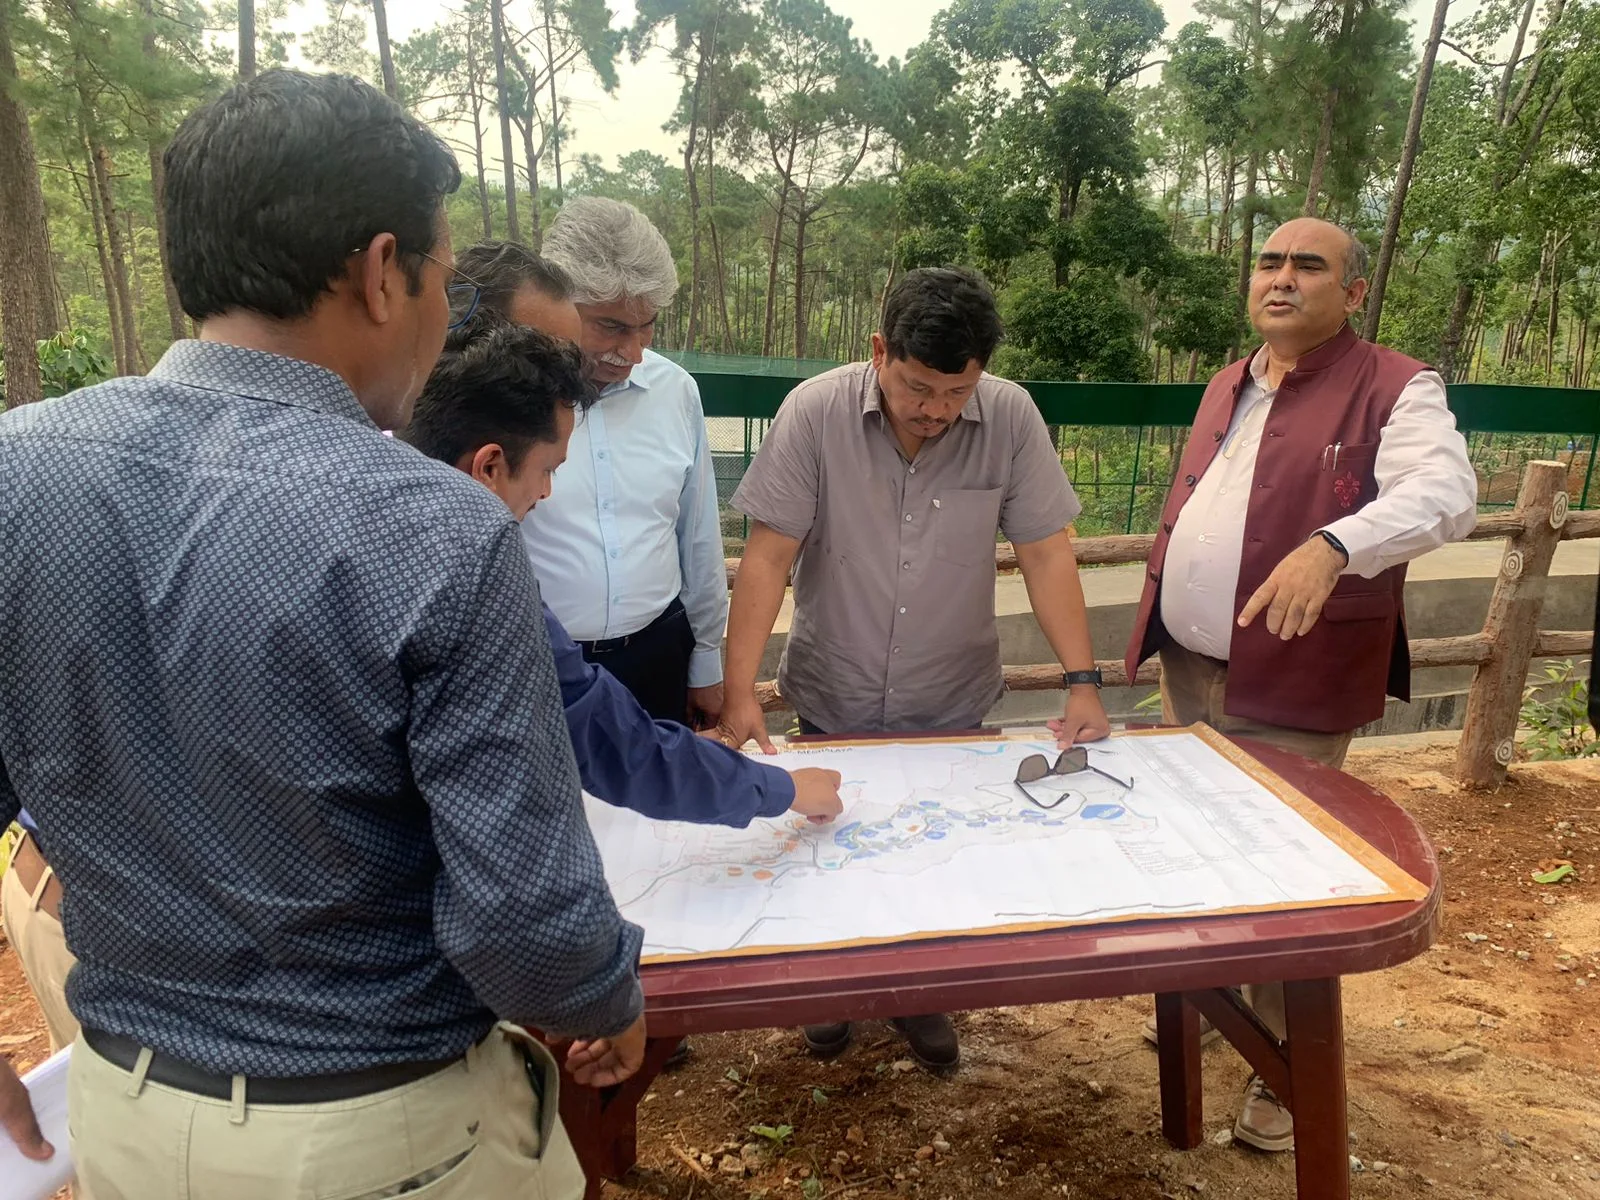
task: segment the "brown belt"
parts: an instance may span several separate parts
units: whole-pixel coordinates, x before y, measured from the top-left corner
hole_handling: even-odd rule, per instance
[[[59,920],[61,910],[62,888],[59,880],[51,870],[32,836],[25,833],[13,854],[10,870],[14,871],[23,889],[32,897],[39,892],[35,900],[37,907]],[[46,880],[43,889],[39,891],[41,880]]]

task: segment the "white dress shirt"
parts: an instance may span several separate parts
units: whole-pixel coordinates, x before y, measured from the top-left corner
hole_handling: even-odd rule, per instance
[[[1471,532],[1476,520],[1477,484],[1464,441],[1447,406],[1444,382],[1435,371],[1421,371],[1402,390],[1383,429],[1373,464],[1379,495],[1361,510],[1323,526],[1346,547],[1350,560],[1343,573],[1369,578]],[[1191,651],[1224,661],[1229,658],[1246,517],[1260,440],[1277,390],[1267,386],[1267,353],[1255,355],[1224,441],[1175,522],[1162,572],[1160,598],[1162,622],[1175,641]]]
[[[580,417],[572,435],[566,463],[556,472],[551,496],[537,505],[522,523],[524,543],[539,580],[543,597],[576,641],[611,639],[639,631],[660,615],[675,598],[682,598],[696,641],[689,668],[689,687],[711,686],[722,680],[721,648],[726,626],[728,594],[714,473],[701,400],[693,377],[671,361],[647,349],[627,380],[605,387],[598,402]]]

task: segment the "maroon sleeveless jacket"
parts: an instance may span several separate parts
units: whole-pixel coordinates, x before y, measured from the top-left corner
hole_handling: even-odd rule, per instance
[[[1318,529],[1363,507],[1378,495],[1374,467],[1381,433],[1403,388],[1426,365],[1359,338],[1348,328],[1303,358],[1281,381],[1259,442],[1234,609],[1235,616],[1280,561]],[[1330,733],[1348,731],[1382,716],[1386,694],[1409,700],[1410,666],[1403,611],[1404,564],[1372,578],[1342,575],[1310,634],[1285,642],[1267,632],[1265,611],[1247,629],[1233,628],[1224,711],[1231,715],[1289,727]],[[1249,357],[1218,372],[1205,392],[1163,513],[1126,659],[1128,674],[1172,639],[1161,621],[1158,598],[1168,541],[1182,507],[1219,450],[1248,375]],[[1325,449],[1341,442],[1336,469]]]

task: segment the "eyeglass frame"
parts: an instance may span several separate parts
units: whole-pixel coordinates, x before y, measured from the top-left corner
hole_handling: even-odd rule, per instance
[[[447,302],[452,312],[456,305],[453,297],[470,288],[471,298],[461,317],[452,320],[447,326],[447,331],[452,331],[465,325],[475,314],[480,305],[485,285],[470,277],[453,265],[445,263],[426,251],[411,251],[448,271],[458,280],[446,285]],[[351,255],[367,252],[368,246],[358,246],[349,251]]]
[[[1087,747],[1081,746],[1070,746],[1060,752],[1053,764],[1044,754],[1030,754],[1019,762],[1013,783],[1031,803],[1048,812],[1063,803],[1068,793],[1064,791],[1051,803],[1044,803],[1027,790],[1026,784],[1036,783],[1053,776],[1065,777],[1088,772],[1093,772],[1131,791],[1134,785],[1134,779],[1123,780],[1089,763]],[[1044,773],[1024,782],[1020,777],[1025,766],[1036,758],[1046,763],[1047,769]],[[1067,770],[1060,769],[1074,751],[1081,752],[1083,756],[1082,764]]]

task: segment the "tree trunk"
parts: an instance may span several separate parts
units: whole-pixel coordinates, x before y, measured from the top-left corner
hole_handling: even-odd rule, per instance
[[[788,168],[780,173],[780,190],[774,218],[774,228],[769,250],[769,262],[767,288],[765,298],[765,319],[761,355],[771,356],[773,346],[777,298],[778,260],[783,225],[791,188],[790,180],[796,146],[791,139],[788,155]]]
[[[1456,360],[1476,295],[1477,281],[1474,276],[1464,275],[1458,284],[1441,344],[1438,370],[1446,383],[1455,382]],[[1479,230],[1471,230],[1464,246],[1461,261],[1471,271],[1484,262],[1490,250],[1489,239]]]
[[[124,335],[128,373],[142,373],[148,366],[140,342],[137,322],[129,281],[127,247],[119,221],[112,188],[112,166],[109,152],[103,144],[93,144],[90,150],[93,183],[98,200],[102,208],[107,247],[110,257],[114,290],[112,301],[117,305]]]
[[[1240,253],[1238,288],[1239,301],[1242,307],[1247,307],[1255,254],[1253,241],[1256,211],[1257,179],[1261,167],[1259,150],[1252,149],[1248,159],[1246,171],[1246,185],[1241,207],[1241,227],[1238,245]],[[1241,336],[1236,335],[1229,351],[1229,361],[1239,358],[1242,349]]]
[[[241,81],[254,78],[256,74],[256,46],[255,11],[254,0],[238,0],[238,76]]]
[[[478,89],[478,76],[474,44],[469,28],[466,41],[469,101],[471,109],[474,155],[484,240],[492,240],[494,236],[491,209],[488,193],[483,150],[483,132],[481,120],[481,99]]]
[[[1333,121],[1338,99],[1338,86],[1331,83],[1326,92],[1318,138],[1309,174],[1305,201],[1302,212],[1304,216],[1317,216],[1317,202],[1321,192],[1328,154],[1330,149]]]
[[[126,375],[133,373],[128,366],[129,357],[118,305],[115,298],[115,287],[111,261],[108,254],[102,208],[95,194],[92,164],[86,164],[85,180],[88,190],[79,189],[80,198],[84,206],[90,213],[102,284],[115,374]]]
[[[564,202],[564,190],[562,177],[560,128],[561,118],[558,98],[555,63],[551,34],[554,12],[552,0],[544,0],[543,7],[545,21],[544,32],[551,110],[550,141],[553,159],[556,191],[556,200],[558,207]]]
[[[794,355],[797,360],[806,357],[808,333],[808,314],[806,305],[805,268],[806,230],[811,210],[807,206],[805,194],[801,193],[796,208],[794,242]]]
[[[700,44],[694,84],[690,96],[686,139],[683,151],[684,172],[688,199],[691,236],[691,266],[686,326],[682,348],[693,351],[699,333],[701,298],[701,258],[700,203],[696,162],[699,132],[700,104],[710,51],[703,33],[698,40]]]
[[[164,139],[152,135],[147,143],[153,211],[159,264],[171,335],[174,342],[188,337],[188,326],[181,302],[170,271],[167,237],[168,228],[164,204],[165,176],[163,156]],[[144,22],[143,49],[148,60],[155,61],[159,52],[152,0],[140,0],[140,11]]]
[[[389,97],[400,104],[401,100],[394,64],[387,20],[386,0],[372,0],[376,40],[377,40],[384,90]]]
[[[530,205],[530,221],[529,244],[537,253],[542,245],[542,217],[539,198],[539,181],[537,163],[539,152],[534,145],[532,136],[533,118],[531,110],[526,120],[519,123],[523,141],[526,175],[528,182]]]
[[[0,0],[0,340],[7,368],[6,405],[11,408],[43,397],[36,342],[55,333],[54,309],[43,202],[36,157],[27,115],[15,98],[16,67],[10,38],[8,5]]]
[[[1376,341],[1379,334],[1382,309],[1388,277],[1393,265],[1407,195],[1421,141],[1421,131],[1429,87],[1451,0],[1436,0],[1430,31],[1419,67],[1400,159],[1377,262],[1367,295],[1362,335],[1365,340]]]
[[[521,241],[517,207],[516,181],[506,65],[506,43],[502,0],[489,0],[492,42],[495,64],[497,106],[501,137],[502,162],[506,196],[507,236],[513,242]]]
[[[1344,0],[1341,10],[1340,26],[1329,57],[1329,77],[1317,143],[1310,172],[1303,215],[1316,216],[1331,145],[1334,116],[1337,109],[1345,57],[1353,25],[1356,0]]]

